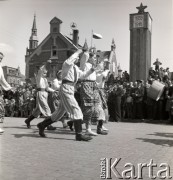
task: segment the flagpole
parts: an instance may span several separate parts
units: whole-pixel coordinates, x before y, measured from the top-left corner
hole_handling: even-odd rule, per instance
[[[93,37],[93,31],[92,29],[91,36],[91,47],[92,49]]]

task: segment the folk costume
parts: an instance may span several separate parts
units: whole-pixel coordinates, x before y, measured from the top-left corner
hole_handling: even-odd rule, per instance
[[[12,89],[12,88],[7,82],[4,77],[3,69],[2,68],[0,64],[0,84],[3,90],[8,91]],[[4,102],[2,98],[1,97],[0,104],[0,116],[2,123],[5,115]],[[0,129],[0,133],[3,133],[4,131],[1,127]]]
[[[60,100],[59,91],[62,81],[61,79],[58,79],[59,74],[60,76],[61,71],[57,72],[57,78],[54,79],[51,84],[51,88],[56,91],[49,93],[48,98],[48,103],[51,110],[51,113],[53,113],[58,107],[60,103]],[[64,129],[65,128],[68,126],[65,122],[65,116],[61,118],[61,121]]]
[[[41,137],[45,137],[44,130],[47,126],[59,120],[63,117],[66,112],[69,113],[71,119],[73,119],[76,136],[76,140],[79,141],[87,141],[92,139],[91,137],[86,135],[82,134],[82,125],[83,115],[81,110],[74,96],[75,87],[74,87],[77,82],[79,78],[84,78],[91,74],[94,70],[93,68],[88,71],[84,72],[82,71],[74,64],[78,58],[78,57],[82,50],[78,50],[63,63],[62,70],[62,82],[59,93],[60,93],[60,103],[58,109],[53,113],[51,117],[46,119],[42,122],[37,125],[39,129],[39,133]]]
[[[105,115],[104,111],[102,107],[102,101],[99,92],[98,87],[96,81],[96,72],[93,72],[93,73],[83,80],[82,79],[80,91],[81,101],[81,106],[84,117],[84,122],[86,126],[86,130],[87,134],[95,136],[98,134],[102,134],[106,135],[107,133],[107,132],[102,130],[103,121],[105,121]],[[86,71],[92,67],[93,66],[92,62],[88,62],[88,60],[93,62],[93,58],[89,59],[89,54],[86,50],[86,52],[83,52],[80,62],[80,68],[82,71]],[[91,129],[91,122],[93,119],[97,122],[98,120],[97,133],[93,132]]]
[[[54,92],[54,90],[53,89],[49,87],[48,82],[45,76],[46,76],[47,72],[45,65],[41,66],[36,77],[37,90],[36,101],[36,107],[33,111],[31,116],[28,117],[25,121],[26,124],[29,129],[31,127],[30,124],[30,123],[33,119],[37,117],[41,114],[45,117],[50,117],[51,115],[51,111],[48,104],[48,92]]]
[[[105,83],[108,76],[109,70],[104,70],[104,65],[103,63],[99,63],[101,64],[97,65],[98,69],[96,72],[97,72],[96,75],[96,81],[98,88],[99,92],[102,102],[102,107],[104,111],[105,115],[106,122],[108,122],[109,118],[108,112],[107,97],[105,87]],[[102,127],[103,130],[109,130],[103,126]]]

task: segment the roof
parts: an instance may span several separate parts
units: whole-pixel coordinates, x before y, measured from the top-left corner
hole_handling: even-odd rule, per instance
[[[73,43],[73,40],[71,39],[67,36],[63,35],[67,40],[68,38],[68,41],[71,41],[69,42],[75,46]],[[81,48],[83,47],[79,44],[77,45]]]
[[[109,59],[111,51],[100,51],[102,52],[97,52],[97,53],[100,57],[101,59],[105,59],[105,58]]]

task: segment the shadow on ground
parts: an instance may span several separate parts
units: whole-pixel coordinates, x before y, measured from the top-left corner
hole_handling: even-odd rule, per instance
[[[146,134],[149,135],[157,136],[166,137],[173,138],[173,133],[161,132],[156,132],[153,134]]]
[[[146,142],[151,143],[157,145],[163,146],[167,146],[172,147],[173,145],[173,140],[163,139],[155,139],[141,138],[135,138],[144,142]]]

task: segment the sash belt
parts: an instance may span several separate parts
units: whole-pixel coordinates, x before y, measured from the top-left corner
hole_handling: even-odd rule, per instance
[[[37,91],[46,91],[46,89],[44,88],[37,88]]]

